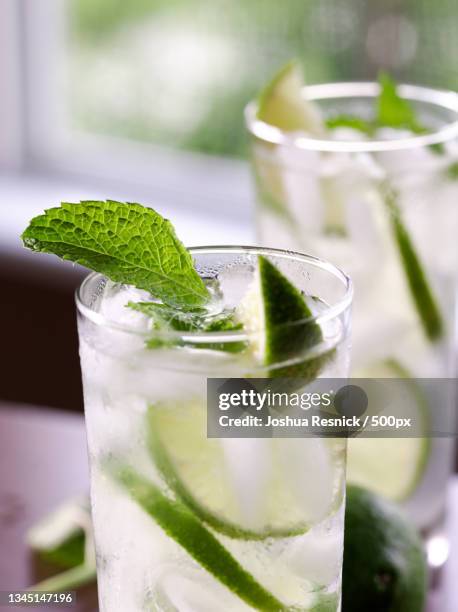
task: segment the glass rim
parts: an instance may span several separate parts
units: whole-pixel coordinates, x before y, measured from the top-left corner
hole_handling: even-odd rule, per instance
[[[340,280],[345,290],[343,296],[330,305],[322,312],[315,316],[276,326],[277,329],[301,325],[310,322],[323,323],[334,319],[347,310],[351,305],[353,297],[353,284],[351,278],[338,267],[327,261],[314,256],[286,250],[264,247],[233,245],[223,245],[219,246],[201,246],[188,248],[189,254],[224,254],[230,253],[244,255],[263,255],[298,261],[330,273],[338,280]],[[224,343],[247,341],[254,335],[242,330],[235,331],[211,332],[186,332],[174,330],[140,330],[133,326],[115,321],[98,312],[89,304],[85,303],[83,293],[88,284],[97,278],[101,280],[109,280],[105,275],[95,272],[90,272],[75,291],[75,299],[78,311],[86,318],[96,325],[150,339],[167,339],[197,344]]]
[[[287,132],[258,119],[256,115],[258,106],[257,101],[251,101],[245,108],[245,123],[249,132],[260,140],[275,145],[287,146],[309,151],[332,152],[377,152],[406,150],[444,143],[458,136],[458,94],[452,91],[407,84],[400,84],[397,89],[402,97],[412,101],[427,103],[455,113],[456,119],[429,133],[416,135],[390,140],[342,140],[320,139],[301,135],[296,132]],[[358,98],[374,98],[379,94],[380,86],[377,82],[336,82],[305,86],[303,90],[308,99],[315,101],[331,99]]]

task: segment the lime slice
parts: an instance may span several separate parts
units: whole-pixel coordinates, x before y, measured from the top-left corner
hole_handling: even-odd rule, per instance
[[[405,225],[397,201],[396,192],[386,184],[383,188],[385,202],[389,210],[394,237],[405,273],[408,286],[417,311],[426,335],[432,342],[443,336],[444,327],[437,301],[434,295],[419,257]]]
[[[237,311],[238,315],[251,339],[251,346],[257,361],[268,368],[265,376],[274,377],[302,377],[305,381],[315,379],[325,364],[334,353],[334,349],[310,358],[310,352],[323,341],[321,328],[313,319],[313,314],[302,293],[264,256],[259,256],[254,282],[239,305]],[[276,368],[275,364],[288,362],[288,360],[297,362]],[[302,353],[309,353],[306,359],[299,359]]]
[[[414,492],[425,470],[430,450],[430,442],[427,437],[407,438],[353,438],[349,440],[347,464],[347,477],[349,482],[365,487],[396,501],[404,501]],[[410,376],[407,370],[395,360],[391,359],[374,364],[354,374],[356,378],[371,378],[375,379],[392,378],[405,379],[403,415],[412,417],[416,423],[422,423],[426,435],[429,420],[427,400],[419,386]]]
[[[148,414],[148,426],[150,450],[156,467],[170,488],[182,502],[201,519],[220,533],[236,539],[258,540],[303,534],[313,524],[322,520],[338,508],[342,498],[341,483],[343,479],[344,449],[332,444],[329,440],[314,438],[304,440],[262,438],[254,439],[213,439],[206,436],[206,406],[196,402],[187,404],[150,406]]]
[[[166,497],[156,486],[129,468],[125,467],[117,472],[116,478],[128,491],[134,500],[150,515],[169,537],[173,539],[190,554],[190,556],[232,592],[254,609],[269,612],[277,612],[287,608],[260,584],[239,563],[229,552],[186,506],[178,501],[173,501]]]
[[[322,136],[324,132],[324,126],[319,112],[315,105],[303,97],[304,82],[299,63],[294,60],[287,63],[274,77],[261,93],[259,98],[257,115],[258,119],[286,131],[299,131],[306,132],[315,136]]]

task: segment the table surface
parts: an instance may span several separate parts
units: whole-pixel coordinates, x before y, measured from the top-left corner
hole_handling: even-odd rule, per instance
[[[18,405],[0,404],[0,590],[23,589],[34,582],[32,558],[24,540],[25,531],[36,521],[69,497],[86,493],[88,488],[88,472],[84,421],[81,415]],[[458,478],[451,482],[447,531],[451,539],[451,555],[443,575],[440,589],[431,595],[427,612],[456,612],[458,608],[458,516]],[[94,592],[89,589],[79,599],[79,604],[71,609],[78,612],[97,609]],[[20,609],[0,607],[0,609],[17,610]]]

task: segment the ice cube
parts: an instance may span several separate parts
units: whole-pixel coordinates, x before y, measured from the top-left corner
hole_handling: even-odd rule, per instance
[[[220,442],[223,449],[230,484],[241,519],[244,528],[256,528],[262,521],[266,506],[266,497],[269,493],[268,484],[271,473],[271,440],[264,438],[222,438]]]
[[[220,610],[230,611],[235,610],[245,611],[251,609],[239,599],[231,595],[229,591],[203,571],[193,570],[189,568],[179,567],[171,564],[163,567],[154,587],[154,603],[159,606],[157,609],[169,611],[192,612],[213,612]]]
[[[331,585],[339,577],[341,566],[343,550],[343,512],[339,515],[314,528],[305,534],[294,539],[291,545],[286,548],[282,559],[293,572],[300,576],[304,576],[321,586]]]
[[[284,475],[299,504],[304,520],[314,524],[324,519],[331,511],[335,495],[335,470],[330,450],[326,440],[317,438],[309,438],[305,439],[289,439],[287,444],[282,445],[282,452],[280,456],[283,463]]]

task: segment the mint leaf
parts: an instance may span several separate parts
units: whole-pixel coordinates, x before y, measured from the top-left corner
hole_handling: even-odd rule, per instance
[[[136,203],[127,203],[109,200],[105,201],[83,201],[79,203],[62,203],[60,207],[49,209],[42,215],[35,217],[22,235],[23,245],[35,251],[50,253],[82,265],[105,275],[113,281],[131,285],[150,292],[167,304],[177,308],[187,309],[203,305],[209,298],[209,293],[194,267],[191,256],[176,236],[172,224],[153,210]]]
[[[375,122],[378,127],[383,127],[402,128],[407,129],[416,134],[427,134],[429,131],[427,127],[420,122],[413,106],[408,100],[400,97],[397,91],[397,86],[394,80],[386,73],[381,73],[379,77],[380,91],[377,103],[377,116]],[[441,155],[446,152],[442,143],[438,143],[429,145],[429,149],[434,153]]]
[[[233,310],[226,310],[210,317],[207,312],[200,309],[190,312],[178,311],[165,305],[154,302],[128,302],[127,307],[142,313],[151,318],[153,330],[161,332],[173,331],[186,332],[224,332],[239,331],[243,329],[243,325],[235,320]],[[186,345],[209,350],[220,350],[228,352],[239,352],[245,349],[248,344],[244,341],[237,342],[214,342],[198,343],[186,342]],[[153,349],[165,346],[176,345],[178,341],[172,342],[158,336],[146,340],[147,347]]]
[[[170,307],[164,304],[153,302],[128,302],[127,307],[142,313],[152,319],[153,325],[153,329],[158,330],[191,331],[198,331],[203,329],[203,323],[202,310],[198,309],[202,314],[199,315],[195,312],[184,312]]]
[[[373,136],[376,127],[373,123],[352,115],[336,115],[326,119],[326,127],[329,129],[335,129],[341,127],[345,127],[353,129],[361,132],[369,136]]]
[[[426,133],[428,131],[418,120],[414,109],[409,101],[399,96],[395,82],[387,73],[381,73],[379,76],[380,92],[378,97],[376,111],[377,111],[376,122],[379,126],[398,128],[404,128],[418,134]]]
[[[326,126],[330,129],[334,129],[340,127],[348,127],[361,132],[369,136],[373,136],[377,129],[383,127],[388,127],[400,129],[406,129],[416,134],[426,134],[430,131],[419,120],[412,104],[407,100],[399,96],[396,83],[387,73],[381,73],[379,77],[380,91],[377,99],[376,108],[376,117],[372,120],[365,120],[359,117],[351,115],[339,115],[326,119]],[[442,143],[437,143],[428,146],[430,150],[435,153],[441,155],[446,152]]]
[[[401,98],[397,91],[397,86],[394,80],[386,73],[381,73],[379,76],[380,91],[376,101],[376,115],[374,119],[370,120],[365,120],[359,117],[351,115],[338,115],[330,117],[326,120],[326,126],[331,129],[339,127],[348,127],[359,131],[369,136],[373,135],[377,128],[383,127],[404,128],[418,134],[426,133],[427,129],[421,125],[416,116],[415,110],[408,100]]]

